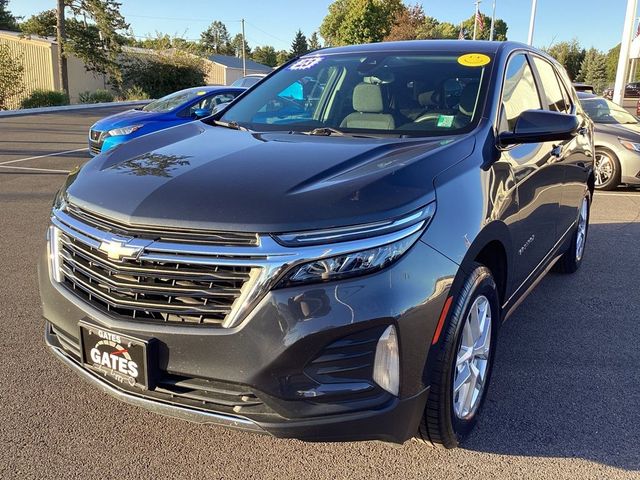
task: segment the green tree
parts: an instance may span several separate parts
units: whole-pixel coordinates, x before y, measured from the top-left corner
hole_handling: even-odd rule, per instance
[[[482,28],[479,22],[477,26],[476,37],[477,40],[489,40],[490,36],[491,22],[491,17],[484,14],[480,13],[483,21]],[[499,41],[507,41],[507,34],[508,26],[504,20],[496,18],[494,25],[494,40]],[[465,39],[472,39],[476,18],[475,14],[461,23]]]
[[[306,37],[299,29],[296,34],[292,43],[290,54],[290,58],[294,58],[306,54],[309,50],[308,43]]]
[[[418,33],[425,24],[426,18],[423,7],[417,4],[412,6],[402,8],[395,13],[393,24],[388,34],[384,39],[386,41],[413,40],[418,39]]]
[[[243,43],[241,34],[236,34],[233,38],[230,43],[230,50],[227,54],[232,55],[242,58],[242,45]],[[251,55],[251,49],[248,43],[245,38],[244,44],[245,54],[248,59]]]
[[[317,32],[313,32],[309,39],[309,43],[308,48],[309,46],[309,51],[313,51],[318,50],[322,48]]]
[[[9,0],[0,0],[0,30],[19,31],[17,19],[16,17],[12,15],[8,8]]]
[[[614,84],[617,71],[617,67],[620,53],[620,49],[621,45],[618,44],[607,52],[606,56],[607,72],[607,81]]]
[[[561,42],[545,48],[546,52],[557,60],[559,63],[563,65],[572,81],[578,79],[582,63],[585,57],[585,51],[581,46],[577,39],[574,39],[568,42]]]
[[[382,41],[391,31],[397,13],[405,8],[401,0],[335,0],[329,7],[328,13],[321,24],[320,33],[328,45],[334,46],[378,42]]]
[[[252,58],[257,62],[271,67],[275,67],[278,63],[278,58],[276,50],[271,46],[259,46],[254,49],[252,54]]]
[[[113,0],[66,0],[65,4],[73,16],[65,19],[66,38],[64,40],[64,51],[68,54],[72,54],[83,60],[87,70],[111,75],[111,81],[117,84],[121,77],[118,59],[122,46],[125,42],[125,37],[120,33],[129,27],[119,11],[120,4]],[[20,24],[21,31],[26,34],[44,36],[56,36],[56,10],[48,10],[34,15]]]
[[[607,85],[607,66],[606,55],[594,48],[590,48],[586,53],[582,62],[579,73],[579,78],[580,80],[593,86],[596,93],[600,94]]]
[[[211,53],[227,55],[231,52],[231,39],[225,24],[223,22],[215,20],[205,31],[201,32],[200,43],[204,51]]]
[[[285,64],[290,59],[289,55],[290,55],[288,51],[282,50],[277,52],[277,61],[276,65],[279,66]]]
[[[16,58],[12,56],[11,51],[8,45],[0,43],[0,110],[4,110],[13,106],[12,104],[16,101],[18,96],[24,92],[24,69],[21,58]]]
[[[41,12],[32,16],[26,20],[20,23],[19,27],[22,32],[28,35],[35,35],[43,37],[54,37],[56,34],[56,11],[54,9]]]

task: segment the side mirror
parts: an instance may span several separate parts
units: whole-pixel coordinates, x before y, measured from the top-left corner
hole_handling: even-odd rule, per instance
[[[513,132],[504,132],[499,135],[499,141],[500,145],[508,145],[526,143],[533,143],[568,140],[575,136],[579,128],[579,119],[574,115],[550,111],[540,110],[528,110],[521,113],[516,122]]]
[[[193,112],[193,116],[197,119],[198,119],[210,116],[212,113],[212,111],[208,109],[197,109]]]

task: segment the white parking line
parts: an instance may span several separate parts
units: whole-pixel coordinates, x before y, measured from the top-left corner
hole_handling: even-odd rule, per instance
[[[602,197],[611,196],[632,197],[640,197],[640,192],[633,192],[621,193],[623,192],[618,193],[614,192],[608,193],[600,192],[596,192],[595,196],[604,196]]]
[[[88,147],[72,150],[41,155],[24,158],[0,162],[0,166],[5,165],[22,162],[36,159],[54,156],[58,156],[67,154],[72,153],[88,150]]]
[[[6,165],[0,165],[0,169],[14,169],[30,171],[48,172],[57,173],[70,173],[70,171],[68,170],[50,169],[45,168],[25,167]]]

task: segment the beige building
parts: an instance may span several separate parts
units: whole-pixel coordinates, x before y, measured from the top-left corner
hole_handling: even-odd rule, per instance
[[[209,85],[229,85],[243,76],[243,63],[241,58],[230,56],[214,54],[206,58],[206,62],[207,73],[206,80]],[[270,67],[256,62],[246,58],[246,71],[247,75],[254,74],[269,74],[273,69]]]
[[[0,42],[8,45],[16,58],[22,58],[24,69],[25,92],[22,97],[28,96],[30,92],[37,89],[52,90],[61,90],[57,60],[57,44],[54,39],[34,36],[24,36],[20,33],[0,30]],[[84,62],[71,54],[67,59],[70,99],[71,103],[77,103],[80,92],[108,88],[106,76],[101,74],[86,71]],[[16,99],[11,108],[17,108],[21,99]]]

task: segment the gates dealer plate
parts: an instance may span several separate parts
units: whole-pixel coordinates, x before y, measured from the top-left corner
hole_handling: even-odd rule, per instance
[[[81,322],[80,326],[82,358],[83,364],[89,369],[104,376],[106,380],[122,388],[130,390],[145,390],[149,388],[149,341],[138,339],[89,324]]]

